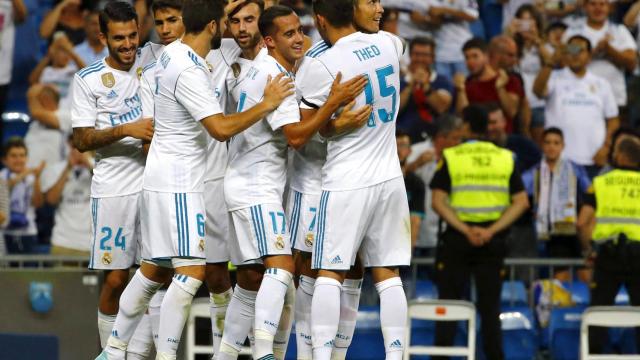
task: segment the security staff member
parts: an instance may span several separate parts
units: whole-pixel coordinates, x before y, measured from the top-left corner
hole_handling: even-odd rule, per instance
[[[624,137],[616,144],[613,153],[614,169],[602,175],[596,177],[585,199],[585,204],[581,210],[580,221],[586,224],[594,245],[590,258],[595,256],[593,282],[591,286],[591,306],[613,305],[620,286],[625,284],[632,306],[640,306],[640,144],[640,139],[633,137]],[[607,332],[605,328],[593,327],[589,333],[590,352],[596,354],[601,353],[607,338]],[[589,252],[591,246],[587,236],[583,247]],[[636,330],[636,344],[640,346],[640,334]]]
[[[484,341],[484,352],[488,359],[503,360],[501,326],[499,318],[503,260],[506,254],[506,239],[509,226],[524,213],[529,204],[520,175],[515,167],[512,153],[487,141],[488,115],[484,109],[476,105],[469,105],[463,112],[464,128],[467,141],[460,145],[447,149],[430,185],[432,192],[432,207],[448,225],[445,231],[440,234],[436,254],[436,281],[440,299],[463,299],[468,286],[470,273],[474,275],[478,300],[477,307],[482,319],[481,324]],[[436,346],[452,346],[455,335],[455,323],[439,322],[436,326]]]

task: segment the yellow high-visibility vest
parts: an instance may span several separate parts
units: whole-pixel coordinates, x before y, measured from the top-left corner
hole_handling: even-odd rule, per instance
[[[514,168],[513,154],[508,150],[499,147],[490,142],[480,141],[471,141],[445,150],[444,154],[451,180],[450,204],[460,220],[475,223],[493,221],[497,220],[511,203],[509,184]]]
[[[593,183],[596,199],[596,225],[593,231],[592,237],[594,241],[617,240],[619,235],[624,234],[629,240],[640,241],[640,172],[629,170],[617,169],[595,178]]]

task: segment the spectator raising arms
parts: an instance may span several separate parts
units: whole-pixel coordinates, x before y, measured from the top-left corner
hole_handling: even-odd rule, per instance
[[[60,34],[51,44],[47,53],[40,61],[31,73],[29,77],[30,84],[41,83],[50,84],[54,85],[62,98],[66,98],[74,73],[85,66],[84,62],[76,53],[72,44],[64,34]]]
[[[40,36],[52,42],[54,34],[59,31],[63,32],[75,46],[84,41],[85,36],[84,27],[84,21],[82,5],[82,0],[62,0],[57,3],[44,17],[40,26]]]

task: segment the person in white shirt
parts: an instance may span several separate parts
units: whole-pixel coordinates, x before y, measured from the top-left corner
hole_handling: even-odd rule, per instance
[[[545,111],[545,127],[559,127],[565,135],[565,145],[564,156],[578,164],[584,166],[592,179],[606,162],[612,135],[619,126],[618,110],[612,90],[608,80],[596,75],[589,70],[588,66],[591,56],[591,44],[588,39],[580,35],[573,35],[568,42],[565,60],[567,67],[563,69],[552,71],[553,67],[559,65],[560,54],[556,53],[552,61],[546,63],[534,81],[533,90],[535,95],[546,100]]]
[[[402,41],[389,33],[365,34],[357,32],[353,26],[353,7],[340,0],[319,0],[314,2],[317,28],[325,41],[332,45],[318,60],[323,66],[313,67],[334,77],[339,71],[347,78],[366,72],[369,81],[363,95],[356,98],[356,106],[368,104],[374,108],[366,126],[347,134],[328,138],[327,159],[322,170],[322,193],[318,210],[318,225],[311,266],[319,270],[314,289],[311,312],[313,359],[330,359],[339,322],[341,288],[346,272],[354,262],[359,250],[364,267],[370,267],[380,297],[381,309],[381,323],[387,359],[402,359],[406,321],[406,299],[396,267],[409,265],[411,247],[408,202],[396,149],[395,124],[399,102],[399,61],[403,51]],[[330,91],[326,85],[323,90],[304,99],[323,105]]]
[[[15,25],[23,22],[27,17],[28,12],[23,0],[0,0],[0,63],[3,64],[0,68],[0,115],[4,112],[6,100],[11,80],[15,39]],[[0,124],[0,135],[2,135],[2,124]]]
[[[137,15],[130,5],[120,2],[111,2],[100,14],[101,34],[109,49],[109,56],[81,70],[75,75],[73,83],[71,116],[74,146],[82,152],[96,150],[96,162],[91,187],[92,235],[92,253],[88,267],[106,271],[105,283],[101,291],[99,306],[98,321],[102,345],[106,344],[118,307],[119,298],[127,283],[130,268],[134,263],[139,243],[139,202],[144,164],[141,140],[150,140],[153,133],[151,121],[141,121],[141,106],[139,94],[139,83],[133,66],[135,61],[138,42]]]
[[[427,37],[431,37],[432,33],[432,21],[428,13],[429,7],[429,1],[421,0],[383,0],[382,5],[386,8],[393,8],[399,10],[398,17],[398,35],[405,39],[410,40],[418,36]]]
[[[156,81],[153,114],[155,131],[151,144],[143,177],[142,211],[141,222],[143,246],[151,250],[151,254],[141,262],[141,266],[127,288],[139,302],[125,309],[122,305],[108,345],[98,359],[122,359],[132,332],[153,295],[161,285],[176,271],[162,304],[157,349],[157,359],[175,359],[182,332],[192,299],[205,277],[205,214],[203,192],[207,151],[207,133],[219,141],[225,141],[254,124],[276,108],[282,100],[291,94],[291,84],[280,76],[267,80],[264,99],[246,112],[229,116],[223,116],[211,85],[210,72],[204,59],[211,49],[219,47],[224,27],[224,5],[222,1],[188,0],[183,3],[182,17],[185,29],[183,38],[167,46],[153,69]]]
[[[436,70],[439,75],[452,79],[454,75],[458,73],[466,74],[468,73],[465,63],[465,59],[462,50],[464,43],[473,37],[470,28],[469,23],[477,20],[479,15],[477,0],[430,0],[429,14],[435,23],[439,25],[435,33],[435,40],[438,45],[436,51]]]
[[[91,243],[87,241],[86,234],[90,233],[91,220],[85,216],[90,211],[91,193],[90,195],[93,164],[93,160],[88,153],[83,154],[74,148],[69,138],[69,154],[66,160],[51,164],[43,171],[41,183],[45,201],[52,206],[56,206],[55,219],[55,224],[52,231],[51,244],[52,244],[51,253],[65,255],[90,255]]]
[[[586,18],[569,27],[562,36],[566,40],[576,35],[581,35],[590,40],[593,56],[588,69],[594,74],[606,79],[611,85],[618,107],[625,107],[627,103],[627,89],[625,79],[625,71],[633,71],[637,64],[637,45],[628,29],[624,25],[612,23],[608,20],[611,7],[610,0],[584,0],[584,7]]]

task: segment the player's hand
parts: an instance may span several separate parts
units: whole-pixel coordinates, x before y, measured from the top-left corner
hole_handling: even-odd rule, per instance
[[[225,13],[227,16],[231,13],[239,6],[245,3],[247,1],[245,0],[231,0],[225,7],[224,9]]]
[[[285,73],[281,73],[272,79],[270,75],[267,80],[267,83],[264,89],[264,97],[263,101],[271,110],[275,110],[287,97],[293,95],[295,92],[295,86],[292,79],[288,77],[284,77]]]
[[[133,122],[122,125],[123,129],[124,135],[128,136],[145,141],[151,141],[154,131],[153,127],[153,123],[151,119],[147,118]]]
[[[352,109],[355,105],[355,99],[345,106],[339,116],[334,121],[334,128],[336,129],[336,133],[340,134],[346,132],[352,131],[360,128],[366,124],[373,108],[368,104],[357,109]]]
[[[498,76],[495,82],[495,85],[497,89],[499,89],[504,88],[507,84],[509,80],[509,76],[508,75],[504,69],[500,69],[498,72]]]
[[[363,75],[359,75],[341,84],[342,75],[339,71],[333,82],[330,94],[327,101],[332,102],[339,106],[347,104],[351,102],[362,92],[368,81],[367,77]]]

